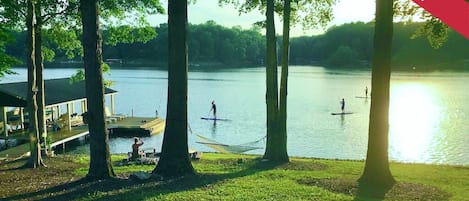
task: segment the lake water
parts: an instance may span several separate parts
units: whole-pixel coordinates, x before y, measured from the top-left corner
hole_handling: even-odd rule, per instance
[[[468,73],[435,72],[437,73],[393,73],[391,84],[390,130],[389,137],[389,158],[394,161],[440,164],[469,165],[469,96]],[[365,87],[371,87],[371,71],[355,71],[331,70],[320,67],[304,66],[294,66],[290,68],[288,103],[288,152],[290,156],[315,157],[336,159],[365,159],[367,143],[370,99],[356,98],[365,94]],[[265,136],[266,109],[265,102],[265,68],[246,68],[223,70],[201,70],[189,72],[189,84],[188,107],[189,124],[193,133],[199,134],[225,144],[234,145],[255,141]],[[121,113],[138,116],[153,117],[157,109],[160,116],[165,117],[167,97],[167,72],[162,70],[135,69],[113,69],[110,75],[105,77],[115,82],[112,88],[120,92],[116,97],[116,113]],[[125,153],[131,151],[132,138],[111,138],[110,143],[111,153]],[[200,116],[208,116],[212,99],[217,103],[217,117],[231,119],[232,121],[213,122],[201,120]],[[60,78],[71,76],[77,69],[46,69],[45,78]],[[161,148],[163,134],[144,138],[144,148]],[[0,82],[26,81],[26,69],[14,68],[18,75],[4,77]],[[195,135],[189,134],[189,147],[203,151],[214,151],[198,143]],[[330,112],[340,112],[340,98],[346,101],[345,110],[354,114],[332,116]],[[246,153],[263,154],[264,148]],[[86,144],[80,149],[87,150]],[[265,147],[263,141],[260,146]]]

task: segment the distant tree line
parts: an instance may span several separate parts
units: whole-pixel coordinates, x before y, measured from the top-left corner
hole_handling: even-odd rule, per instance
[[[209,21],[205,23],[197,25],[189,25],[188,40],[189,62],[192,64],[220,66],[226,65],[233,66],[254,66],[261,65],[265,55],[265,39],[261,33],[257,29],[243,30],[239,27],[227,28],[217,24],[213,21]],[[118,44],[115,46],[105,45],[103,54],[104,58],[119,58],[128,61],[132,64],[132,61],[138,64],[144,63],[159,64],[166,66],[168,51],[167,45],[168,41],[168,24],[162,24],[156,28],[157,36],[152,40],[146,43]],[[106,40],[106,32],[104,32],[104,40]]]
[[[322,35],[291,38],[290,45],[290,63],[296,65],[320,65],[328,67],[355,68],[369,67],[373,49],[373,23],[355,22],[332,27]],[[224,67],[244,67],[264,65],[264,61],[266,53],[265,44],[265,38],[258,29],[254,28],[247,30],[237,27],[229,28],[216,24],[213,20],[199,25],[189,25],[188,42],[190,66],[194,65]],[[414,70],[469,69],[469,41],[454,31],[450,30],[447,42],[439,49],[432,48],[424,37],[413,37],[420,24],[416,23],[395,23],[394,30],[392,61],[393,69],[406,70]],[[168,36],[168,24],[162,24],[155,28],[158,36],[145,43],[141,42],[108,44],[103,44],[103,59],[122,59],[125,66],[151,66],[166,67],[168,52],[167,46]],[[16,41],[6,46],[6,53],[17,58],[24,58],[24,32],[13,31],[12,34]],[[68,60],[65,52],[52,45],[50,49],[55,53],[55,63]],[[105,42],[108,34],[105,29],[102,36]],[[47,34],[43,42],[47,45],[49,40]],[[278,36],[278,43],[281,43],[282,38]],[[77,56],[74,60],[79,61],[81,56]],[[282,53],[279,49],[278,54]]]
[[[373,49],[373,35],[374,23],[368,23],[356,22],[333,27],[328,30],[325,34],[317,36],[308,36],[293,38],[291,42],[291,58],[290,62],[293,64],[318,64],[330,67],[369,67],[371,61]],[[394,23],[394,29],[392,59],[392,68],[400,70],[422,70],[420,71],[443,69],[469,69],[469,41],[455,31],[450,30],[448,36],[447,41],[442,47],[435,49],[431,47],[426,38],[422,37],[415,37],[416,32],[422,24],[416,23]]]

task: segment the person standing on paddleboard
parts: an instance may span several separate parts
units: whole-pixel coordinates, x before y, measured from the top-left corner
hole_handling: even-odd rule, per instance
[[[368,95],[368,88],[366,86],[365,91],[365,96],[367,99]]]
[[[342,113],[344,112],[345,102],[343,97],[341,101],[340,101]]]
[[[210,112],[213,111],[213,116],[215,120],[216,118],[216,105],[214,101],[214,99],[211,103],[212,106],[211,107]]]

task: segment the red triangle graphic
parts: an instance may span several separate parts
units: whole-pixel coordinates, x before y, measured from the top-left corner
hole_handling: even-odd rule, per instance
[[[461,34],[469,40],[469,3],[465,0],[412,0],[417,4],[423,8],[434,16],[438,18],[450,27]]]

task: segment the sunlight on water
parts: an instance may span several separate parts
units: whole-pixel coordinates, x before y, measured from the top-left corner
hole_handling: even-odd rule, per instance
[[[391,154],[390,158],[398,159],[409,162],[422,161],[427,161],[432,150],[429,150],[434,139],[433,135],[438,134],[442,117],[442,111],[436,98],[435,90],[427,85],[408,83],[403,84],[394,84],[391,90],[390,120],[390,140]]]

